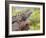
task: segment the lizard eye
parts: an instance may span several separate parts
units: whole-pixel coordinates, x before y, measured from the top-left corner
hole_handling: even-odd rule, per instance
[[[26,26],[28,25],[27,23]]]

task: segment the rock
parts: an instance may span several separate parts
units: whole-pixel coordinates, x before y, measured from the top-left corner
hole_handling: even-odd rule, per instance
[[[19,25],[16,21],[13,25],[12,23],[12,31],[19,31],[20,30]]]

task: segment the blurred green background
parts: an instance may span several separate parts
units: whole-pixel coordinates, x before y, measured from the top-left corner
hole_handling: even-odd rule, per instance
[[[12,16],[16,16],[17,14],[21,14],[22,13],[26,10],[28,10],[32,11],[32,13],[29,17],[28,19],[30,20],[30,27],[29,25],[30,29],[28,30],[40,30],[40,8],[30,7],[14,7],[13,5],[12,10]]]

